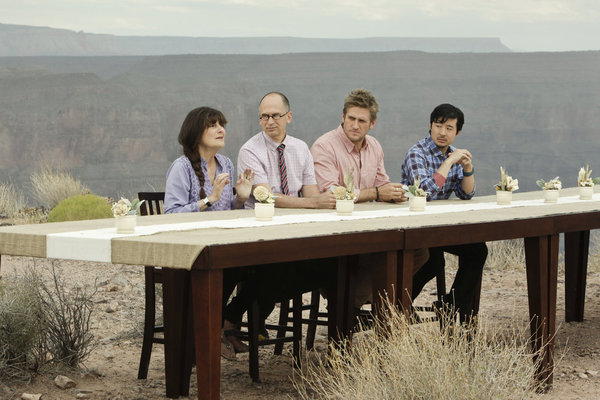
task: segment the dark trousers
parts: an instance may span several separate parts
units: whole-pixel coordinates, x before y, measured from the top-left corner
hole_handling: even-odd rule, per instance
[[[276,303],[282,301],[290,299],[296,295],[315,289],[328,287],[335,277],[337,262],[336,258],[305,260],[286,263],[276,263],[253,267],[237,274],[232,271],[224,280],[224,303],[235,286],[235,278],[242,282],[241,289],[228,305],[223,304],[223,319],[236,324],[240,323],[243,315],[255,299],[258,301],[261,321],[267,318],[273,310]]]
[[[412,299],[414,300],[420,293],[425,285],[439,273],[445,266],[444,251],[458,256],[459,260],[459,265],[457,273],[450,292],[445,298],[447,302],[452,303],[458,311],[463,321],[473,313],[475,291],[481,279],[483,269],[488,253],[487,247],[485,243],[477,243],[473,244],[429,248],[429,259],[413,276],[413,286]]]

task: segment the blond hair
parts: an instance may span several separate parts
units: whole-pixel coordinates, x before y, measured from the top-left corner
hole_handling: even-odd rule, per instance
[[[351,91],[344,101],[343,115],[345,115],[348,109],[354,107],[364,108],[369,110],[371,121],[375,121],[379,110],[379,106],[375,98],[370,91],[360,88]]]

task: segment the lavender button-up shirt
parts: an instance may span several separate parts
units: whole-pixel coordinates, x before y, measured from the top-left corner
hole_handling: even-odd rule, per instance
[[[163,204],[164,213],[191,212],[196,212],[200,211],[199,205],[200,195],[200,184],[199,179],[195,173],[189,159],[185,156],[179,156],[172,164],[167,173],[164,206]],[[225,172],[229,173],[230,177],[230,183],[225,186],[220,199],[204,211],[212,211],[229,210],[234,208],[233,183],[234,169],[232,161],[228,157],[218,154],[215,156],[217,163],[216,175]],[[201,158],[201,166],[205,176],[204,189],[207,196],[211,194],[213,189],[212,185],[208,177],[207,166],[207,162]]]
[[[281,144],[271,139],[265,132],[260,132],[248,140],[240,149],[237,162],[238,174],[249,168],[255,173],[254,185],[267,183],[273,193],[282,193],[281,182],[281,176],[278,163],[278,152],[277,147]],[[284,140],[285,148],[284,152],[286,164],[289,192],[290,196],[298,197],[304,185],[316,185],[316,181],[312,156],[306,143],[287,134]],[[254,208],[255,199],[252,194],[245,204],[245,208]]]

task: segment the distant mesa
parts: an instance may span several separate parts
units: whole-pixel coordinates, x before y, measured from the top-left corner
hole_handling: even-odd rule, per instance
[[[382,37],[347,39],[282,37],[238,37],[234,38],[212,37],[122,36],[79,32],[63,29],[6,24],[0,23],[0,56],[117,56],[195,54],[275,54],[325,52],[377,52],[400,51],[420,51],[434,53],[501,53],[512,52],[497,38],[428,38]]]

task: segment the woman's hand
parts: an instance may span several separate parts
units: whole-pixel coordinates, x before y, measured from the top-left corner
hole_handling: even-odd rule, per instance
[[[216,203],[221,197],[224,188],[230,181],[229,177],[229,173],[225,172],[220,174],[215,177],[213,184],[213,189],[212,193],[208,196],[209,200],[212,204]]]
[[[255,176],[254,172],[250,169],[246,169],[238,178],[235,187],[237,195],[237,199],[244,204],[248,199],[252,190],[253,182]]]

